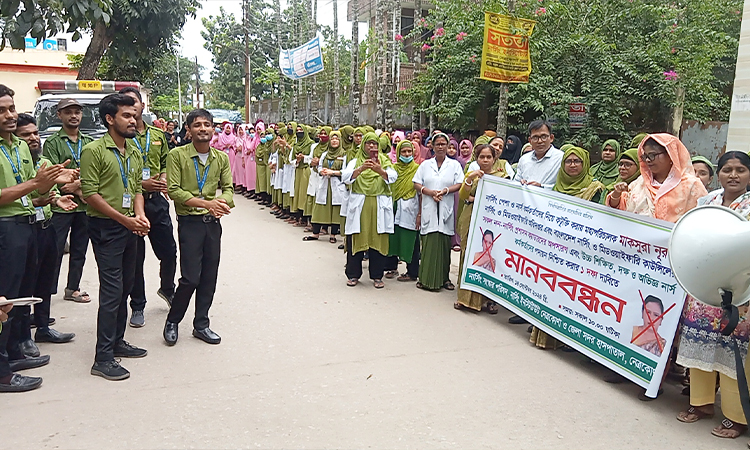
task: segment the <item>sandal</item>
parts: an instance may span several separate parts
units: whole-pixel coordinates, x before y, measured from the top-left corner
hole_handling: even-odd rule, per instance
[[[487,303],[487,311],[490,315],[494,315],[498,314],[499,308],[496,302],[491,301]]]
[[[390,270],[385,273],[385,277],[388,279],[392,279],[399,275],[397,270]]]
[[[303,241],[316,241],[320,238],[313,236],[305,236],[304,238],[303,236]]]
[[[332,235],[329,239],[329,242],[336,245],[337,241],[336,237]]]
[[[308,226],[306,227],[305,227],[303,231],[309,233],[311,233],[313,231],[312,227]]]
[[[462,310],[466,309],[466,307],[457,301],[455,301],[453,307],[457,310]]]
[[[417,280],[416,278],[412,278],[406,273],[404,273],[397,278],[397,281],[402,282],[412,282]]]
[[[90,297],[88,293],[84,291],[74,290],[66,288],[64,292],[64,300],[72,301],[78,303],[88,303],[91,301]],[[75,292],[78,292],[78,295],[75,295]]]
[[[347,286],[349,287],[353,287],[357,285],[359,281],[359,280],[355,278],[350,278],[352,279],[347,280]]]
[[[747,425],[737,423],[725,418],[722,421],[720,425],[714,428],[711,432],[712,435],[722,438],[734,439],[745,433],[748,429]],[[729,431],[729,433],[721,433],[726,431]]]
[[[693,406],[690,406],[687,410],[679,412],[676,417],[678,421],[685,423],[694,423],[702,419],[711,418],[714,416],[714,412],[708,413]]]
[[[338,247],[339,250],[344,250],[345,248],[344,244],[340,244]]]
[[[377,279],[373,281],[374,287],[377,289],[381,289],[385,287],[385,285],[381,279]]]
[[[456,245],[452,247],[452,251],[456,252],[460,252],[461,251],[461,247],[458,245]]]
[[[444,283],[443,288],[445,288],[447,290],[451,291],[455,290],[455,285],[449,280]]]

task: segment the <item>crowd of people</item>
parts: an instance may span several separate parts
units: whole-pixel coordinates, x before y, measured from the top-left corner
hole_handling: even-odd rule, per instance
[[[212,115],[204,109],[193,110],[185,120],[186,134],[179,137],[172,122],[163,125],[166,131],[143,122],[144,107],[139,90],[129,87],[101,99],[98,111],[108,131],[97,141],[79,131],[83,107],[73,98],[59,100],[56,113],[63,126],[42,144],[34,116],[16,113],[13,89],[0,84],[0,214],[0,252],[5,256],[0,263],[0,392],[24,392],[40,387],[43,378],[22,375],[17,372],[49,364],[50,355],[43,355],[37,344],[64,344],[76,338],[74,333],[60,332],[51,327],[57,322],[50,314],[51,297],[57,290],[65,241],[69,240],[70,256],[63,300],[89,304],[93,297],[80,286],[89,240],[96,260],[99,279],[98,306],[95,356],[91,374],[110,380],[124,380],[131,375],[119,362],[119,358],[145,358],[147,351],[124,340],[128,321],[131,327],[144,327],[146,298],[143,264],[147,237],[160,264],[158,295],[170,306],[162,334],[168,346],[178,342],[178,329],[194,294],[196,304],[192,335],[208,344],[219,344],[222,338],[210,328],[209,313],[217,281],[221,242],[221,220],[234,206],[231,166],[227,154],[210,147],[214,128]],[[178,225],[176,244],[169,204],[174,204]],[[180,252],[180,278],[175,286],[178,243]],[[42,301],[30,308],[29,296]],[[128,320],[128,298],[131,312]]]
[[[363,275],[363,260],[368,260],[368,275],[376,289],[384,288],[384,279],[415,283],[416,288],[432,291],[457,289],[450,277],[451,251],[461,252],[463,262],[478,181],[487,174],[541,189],[548,189],[609,207],[674,223],[690,209],[702,204],[724,205],[750,219],[750,156],[733,150],[722,155],[716,166],[704,156],[693,156],[678,138],[666,133],[638,134],[624,146],[614,138],[602,143],[598,162],[592,165],[590,151],[572,143],[556,148],[552,124],[541,120],[530,123],[527,142],[515,134],[504,138],[489,130],[473,142],[436,130],[428,134],[425,130],[391,133],[368,126],[314,127],[294,122],[270,124],[258,120],[253,126],[225,124],[216,128],[212,145],[229,154],[236,191],[266,207],[281,221],[304,230],[303,242],[317,241],[325,234],[331,244],[338,244],[340,234],[344,236],[339,248],[346,252],[346,286],[355,287]],[[723,421],[711,432],[718,437],[736,438],[748,428],[742,412],[730,339],[739,339],[746,358],[750,329],[744,317],[731,338],[720,335],[722,310],[688,298],[667,374],[681,377],[690,396],[690,406],[676,418],[688,423],[713,416],[717,378],[721,386]],[[497,314],[498,304],[478,293],[461,288],[459,281],[454,309]],[[528,326],[531,344],[542,349],[572,350],[534,326]],[[663,337],[646,331],[637,337],[641,348],[664,347]],[[496,261],[488,255],[476,263],[494,269]],[[622,382],[626,379],[614,373],[604,378],[609,382]],[[508,321],[513,324],[527,324],[523,318],[513,315]],[[716,175],[721,189],[707,192]],[[658,315],[658,304],[643,312]],[[399,262],[405,263],[405,272],[399,273]],[[492,243],[491,233],[484,239]],[[643,392],[638,398],[649,400]]]
[[[183,131],[175,132],[175,123],[148,125],[143,122],[143,105],[138,89],[127,88],[102,100],[99,110],[109,129],[103,138],[94,140],[80,132],[81,105],[73,99],[61,100],[57,113],[63,128],[41,144],[33,116],[15,113],[12,89],[0,86],[0,251],[16,256],[0,260],[0,392],[19,392],[38,388],[43,380],[16,372],[50,363],[36,343],[69,343],[76,335],[55,330],[50,311],[50,296],[56,293],[66,239],[70,240],[70,258],[63,299],[87,304],[93,297],[79,285],[90,239],[99,273],[96,357],[90,373],[112,380],[126,379],[130,373],[114,358],[146,356],[147,351],[124,341],[126,326],[144,327],[146,298],[143,264],[147,238],[160,263],[158,295],[171,306],[162,332],[167,345],[174,345],[190,300],[195,294],[196,308],[192,336],[216,345],[222,340],[210,327],[208,315],[216,286],[220,254],[221,218],[231,212],[235,192],[257,202],[282,222],[304,231],[303,242],[317,242],[324,236],[346,254],[345,283],[354,289],[362,280],[364,260],[374,288],[382,289],[389,278],[428,291],[457,290],[454,309],[497,314],[500,305],[480,294],[455,285],[450,277],[451,252],[458,252],[463,265],[477,185],[485,174],[508,179],[534,189],[546,189],[620,210],[672,222],[699,205],[722,205],[750,218],[750,156],[729,150],[715,164],[702,156],[693,157],[677,137],[663,133],[637,135],[624,147],[614,138],[603,143],[597,163],[592,165],[590,151],[571,143],[556,147],[552,124],[540,119],[529,124],[527,141],[516,135],[501,137],[489,130],[473,141],[439,131],[386,132],[369,126],[314,127],[294,122],[215,125],[209,111],[197,109],[188,115]],[[688,297],[672,353],[671,375],[689,368],[690,406],[678,414],[679,421],[693,422],[713,416],[717,382],[721,389],[723,420],[712,432],[719,437],[734,438],[746,431],[730,338],[740,340],[743,360],[747,354],[750,328],[744,314],[732,337],[721,336],[722,310]],[[540,348],[572,350],[534,326],[529,326],[530,342]],[[646,331],[638,336],[640,347],[664,346],[663,337]],[[4,304],[7,299],[34,296],[43,300],[33,307]],[[494,270],[497,263],[489,254],[479,254],[476,264]],[[176,243],[169,203],[173,202],[178,224]],[[527,324],[521,316],[511,316],[510,324]],[[715,176],[721,188],[707,192]],[[659,304],[642,313],[659,315]],[[625,379],[612,373],[606,381],[620,382]],[[175,286],[179,243],[180,278]],[[483,239],[491,245],[494,237],[486,232]]]

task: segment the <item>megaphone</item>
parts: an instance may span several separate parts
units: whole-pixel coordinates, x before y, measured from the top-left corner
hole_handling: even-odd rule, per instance
[[[668,249],[670,265],[677,281],[689,295],[702,302],[714,306],[725,306],[730,295],[732,304],[738,306],[750,302],[750,225],[746,219],[734,211],[721,206],[705,205],[691,210],[678,220],[671,233]]]

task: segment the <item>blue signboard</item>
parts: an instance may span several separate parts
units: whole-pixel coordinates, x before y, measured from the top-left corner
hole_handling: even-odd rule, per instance
[[[303,78],[323,71],[323,62],[319,36],[296,48],[289,50],[280,49],[279,65],[283,75],[295,80]]]
[[[25,49],[40,49],[58,51],[58,42],[54,39],[47,39],[38,45],[37,44],[37,40],[34,38],[25,38]]]

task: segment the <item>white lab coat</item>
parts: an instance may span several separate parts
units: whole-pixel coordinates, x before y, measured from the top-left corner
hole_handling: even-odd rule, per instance
[[[345,234],[349,235],[361,233],[361,215],[366,197],[365,195],[350,191],[346,209],[346,217]],[[379,234],[394,233],[394,217],[392,197],[389,195],[379,195],[377,198],[377,231]],[[355,181],[352,177],[354,171],[357,167],[357,160],[352,160],[342,172],[342,182],[350,186]],[[385,169],[388,178],[385,182],[389,185],[393,184],[399,176],[394,169],[389,167]]]
[[[416,196],[406,200],[400,199],[396,202],[397,206],[395,214],[395,224],[405,229],[412,230],[417,230],[416,222],[419,211],[419,200],[418,196]]]
[[[330,181],[332,205],[337,206],[343,205],[344,195],[347,192],[346,185],[342,182],[340,177],[322,176],[318,173],[319,183],[315,195],[316,204],[326,205],[329,192],[329,179]],[[344,155],[338,158],[344,163],[342,167],[346,167],[346,156]],[[328,153],[326,152],[321,155],[320,161],[322,162]],[[319,170],[324,168],[326,167],[319,167]]]
[[[422,195],[421,234],[425,235],[434,232],[439,232],[450,236],[454,235],[454,194],[443,195],[442,202],[435,202],[430,196]],[[422,162],[412,181],[418,183],[428,189],[439,191],[456,184],[460,184],[463,180],[463,169],[458,161],[446,157],[439,169],[434,158]]]
[[[278,189],[280,185],[278,183],[280,177],[281,171],[279,166],[278,168],[278,152],[274,152],[270,154],[268,164],[268,165],[277,164],[276,171],[270,173],[270,184],[274,189]]]
[[[307,195],[311,196],[315,196],[318,184],[320,179],[318,173],[310,166],[311,171],[307,188]],[[311,147],[310,153],[304,157],[304,162],[309,165],[313,158],[314,149],[319,144],[315,143]]]

